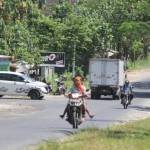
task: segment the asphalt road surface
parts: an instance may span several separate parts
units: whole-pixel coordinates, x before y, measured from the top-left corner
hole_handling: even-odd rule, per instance
[[[66,107],[67,99],[62,96],[49,96],[44,99],[46,100],[39,100],[39,101],[22,98],[16,98],[6,96],[0,99],[0,150],[22,150],[26,148],[30,145],[39,144],[42,140],[55,139],[61,139],[66,136],[72,134],[78,130],[72,129],[72,126],[58,116],[63,112],[65,105]],[[129,121],[144,118],[150,116],[150,82],[144,80],[141,82],[136,82],[132,85],[134,85],[135,97],[132,103],[126,111],[123,107],[118,100],[111,100],[111,97],[103,97],[102,100],[88,100],[88,106],[91,112],[95,114],[95,117],[92,119],[87,118],[85,122],[79,126],[79,130],[88,127],[100,127],[98,128],[108,127],[120,123],[125,123]]]

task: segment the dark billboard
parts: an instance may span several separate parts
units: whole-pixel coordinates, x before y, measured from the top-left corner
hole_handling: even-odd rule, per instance
[[[42,64],[41,65],[51,66],[58,67],[64,67],[65,65],[65,53],[63,52],[48,52],[46,53],[41,53],[42,60]]]

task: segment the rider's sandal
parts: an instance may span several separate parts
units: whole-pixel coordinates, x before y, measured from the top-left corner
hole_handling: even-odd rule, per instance
[[[63,119],[64,117],[64,115],[58,115]]]

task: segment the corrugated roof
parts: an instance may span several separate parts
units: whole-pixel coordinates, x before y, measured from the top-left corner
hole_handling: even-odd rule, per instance
[[[0,58],[11,58],[11,56],[1,55],[0,54]]]

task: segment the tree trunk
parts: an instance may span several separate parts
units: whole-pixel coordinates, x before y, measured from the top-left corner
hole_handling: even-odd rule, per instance
[[[144,54],[144,58],[146,58],[147,60],[148,56],[148,45],[144,44],[144,49],[143,50]]]

